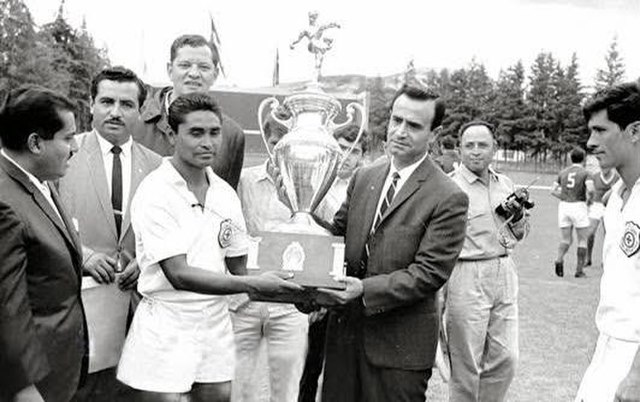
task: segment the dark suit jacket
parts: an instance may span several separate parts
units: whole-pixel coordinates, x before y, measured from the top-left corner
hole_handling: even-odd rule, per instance
[[[356,172],[349,185],[346,201],[334,217],[334,234],[345,235],[347,275],[363,277],[364,290],[363,301],[349,305],[343,313],[332,314],[327,341],[327,362],[348,355],[343,346],[352,343],[362,344],[367,360],[374,366],[408,370],[425,370],[433,365],[439,330],[439,312],[436,293],[449,278],[464,241],[468,199],[465,193],[427,157],[408,179],[393,199],[371,240],[369,262],[364,268],[362,261],[366,258],[365,249],[384,182],[390,167],[389,161],[377,162]]]
[[[167,93],[172,87],[157,88],[149,87],[149,94],[141,110],[141,123],[133,134],[134,140],[162,156],[171,156],[174,151],[174,133],[169,125],[164,100]],[[235,189],[237,188],[244,159],[244,133],[241,127],[230,117],[223,113],[222,130],[223,141],[212,164],[213,171]]]
[[[0,154],[0,232],[2,236],[0,243],[0,374],[0,399],[5,398],[30,384],[35,384],[46,401],[67,401],[71,399],[86,368],[87,345],[84,312],[80,297],[81,269],[82,260],[81,247],[71,221],[53,189],[52,194],[64,221],[60,220],[40,191],[31,183],[26,175]]]

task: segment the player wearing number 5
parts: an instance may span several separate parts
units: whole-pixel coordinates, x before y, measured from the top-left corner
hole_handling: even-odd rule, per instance
[[[589,179],[589,175],[584,166],[585,152],[582,148],[576,147],[569,153],[572,165],[561,171],[550,193],[561,200],[558,207],[558,224],[561,231],[561,238],[555,263],[555,274],[562,277],[564,273],[563,259],[572,242],[572,232],[575,227],[577,236],[577,262],[575,278],[585,277],[583,270],[585,263],[587,251],[587,240],[590,222],[588,215],[588,208],[586,202],[586,183]]]

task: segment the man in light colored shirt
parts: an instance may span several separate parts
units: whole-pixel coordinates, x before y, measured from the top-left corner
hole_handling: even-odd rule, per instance
[[[214,84],[221,70],[218,48],[200,35],[185,34],[180,36],[173,41],[170,50],[170,59],[167,65],[167,74],[173,85],[160,88],[150,87],[148,97],[141,112],[142,123],[134,133],[132,138],[162,156],[171,156],[174,151],[176,135],[168,121],[168,112],[170,104],[179,96],[191,93],[207,93]],[[223,113],[222,130],[222,141],[218,155],[212,162],[213,171],[235,189],[237,187],[244,159],[244,145],[245,141],[243,129],[230,117]]]
[[[39,87],[23,87],[10,92],[0,113],[0,135],[4,147],[0,152],[0,326],[0,400],[23,401],[70,401],[87,369],[88,345],[84,310],[80,296],[82,251],[72,220],[50,182],[60,179],[67,171],[69,159],[77,150],[74,104],[62,95]]]
[[[332,218],[345,200],[348,184],[356,169],[361,166],[366,148],[364,141],[356,142],[359,130],[359,125],[352,125],[333,133],[341,149],[345,154],[352,149],[344,161],[332,186],[319,206],[317,214],[327,220]],[[311,402],[316,400],[318,396],[318,381],[321,374],[324,361],[324,347],[327,323],[326,310],[322,309],[309,314],[309,325],[308,348],[304,369],[300,383],[299,402]],[[367,138],[364,131],[361,138]]]
[[[137,259],[141,272],[137,287],[144,297],[137,309],[125,343],[117,374],[119,380],[140,391],[138,396],[141,401],[176,401],[185,393],[194,401],[229,401],[235,366],[235,346],[226,295],[247,292],[258,292],[272,295],[302,288],[283,279],[292,275],[271,272],[258,276],[238,276],[246,273],[247,236],[239,200],[231,187],[213,172],[210,166],[220,149],[222,112],[210,95],[193,93],[176,98],[169,108],[169,122],[176,133],[176,144],[173,157],[165,159],[160,167],[144,179],[134,197],[131,208],[132,223],[136,238]]]
[[[518,281],[515,264],[509,255],[516,242],[525,236],[528,226],[528,220],[522,206],[517,202],[505,202],[514,191],[514,184],[506,176],[496,173],[490,166],[496,147],[492,126],[482,120],[465,124],[460,131],[462,165],[451,174],[452,178],[469,197],[469,206],[465,242],[446,289],[445,323],[451,362],[451,377],[449,383],[449,397],[451,402],[496,402],[503,401],[515,373],[515,368],[518,357],[518,314],[517,303]],[[501,205],[508,215],[504,216],[497,213],[496,208]]]
[[[93,130],[76,136],[80,149],[71,160],[69,172],[59,183],[60,195],[78,224],[84,255],[83,273],[103,285],[118,287],[109,293],[115,305],[129,305],[132,314],[140,298],[134,290],[140,272],[135,257],[135,245],[134,234],[130,224],[129,202],[142,179],[160,165],[161,157],[131,139],[131,134],[140,117],[140,107],[146,96],[146,89],[134,72],[123,67],[114,67],[103,70],[93,78],[91,88],[91,106]],[[118,399],[124,388],[115,379],[115,370],[106,365],[106,369],[90,374],[86,385],[76,396],[77,400],[109,401]],[[111,365],[116,366],[120,349],[114,351]],[[123,339],[125,330],[125,319],[120,322]],[[131,305],[127,302],[131,294]],[[120,316],[126,319],[126,312]],[[89,319],[99,319],[90,315]],[[92,339],[96,339],[96,334],[92,334]]]
[[[637,83],[628,83],[611,87],[596,93],[583,109],[590,133],[587,145],[598,160],[602,169],[616,168],[621,179],[612,188],[604,216],[605,237],[603,248],[603,272],[600,289],[600,299],[596,314],[596,323],[599,335],[593,357],[585,373],[576,397],[576,402],[627,401],[640,401],[640,194],[640,88]]]

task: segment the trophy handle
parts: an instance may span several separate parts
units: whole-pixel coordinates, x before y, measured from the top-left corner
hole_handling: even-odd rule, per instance
[[[363,106],[358,103],[353,102],[348,105],[346,109],[348,117],[345,122],[334,126],[333,129],[335,130],[343,128],[350,124],[353,120],[356,109],[360,112],[361,121],[357,136],[355,140],[351,146],[347,151],[338,168],[339,171],[345,162],[347,157],[353,150],[360,140],[364,132],[365,120],[364,110]]]
[[[258,110],[258,116],[259,130],[264,144],[268,154],[271,162],[275,164],[275,160],[274,156],[269,148],[266,136],[264,130],[263,119],[264,111],[265,107],[270,106],[271,108],[271,116],[279,122],[281,122],[273,113],[276,108],[280,105],[279,101],[274,97],[270,97],[263,100],[260,104]],[[286,124],[283,125],[287,126]]]

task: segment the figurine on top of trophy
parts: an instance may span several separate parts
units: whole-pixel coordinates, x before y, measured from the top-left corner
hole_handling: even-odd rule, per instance
[[[307,38],[308,42],[307,50],[313,54],[315,59],[315,65],[313,81],[318,82],[320,78],[320,74],[325,53],[331,49],[333,44],[333,39],[329,37],[325,36],[325,31],[331,28],[340,28],[339,24],[335,22],[330,22],[326,24],[320,24],[318,21],[318,11],[312,11],[308,13],[309,25],[305,30],[301,31],[297,39],[290,44],[290,49],[294,49],[297,44],[305,38]]]
[[[283,183],[285,203],[292,211],[292,219],[272,231],[258,233],[249,256],[247,267],[250,273],[259,273],[264,270],[287,269],[295,271],[294,282],[307,287],[343,288],[344,284],[335,279],[344,276],[344,241],[342,237],[332,236],[327,230],[316,223],[312,215],[332,185],[342,165],[362,136],[366,120],[364,108],[358,103],[352,102],[346,107],[347,119],[342,123],[333,122],[343,107],[335,97],[324,92],[318,82],[324,54],[331,48],[332,41],[322,37],[325,29],[339,26],[334,23],[322,25],[317,23],[317,13],[309,13],[310,28],[302,32],[293,46],[306,36],[310,41],[308,49],[315,57],[316,64],[313,78],[304,89],[285,98],[282,105],[274,96],[263,100],[258,109],[258,120],[262,136],[269,155],[270,163],[278,169]],[[343,152],[332,133],[353,123],[356,109],[360,115],[360,127],[357,139],[348,152]],[[284,126],[288,132],[270,152],[262,126],[267,106],[271,118]],[[284,120],[275,112],[280,108],[284,109],[289,118]],[[266,300],[257,295],[256,300]],[[288,302],[293,300],[270,300]]]

